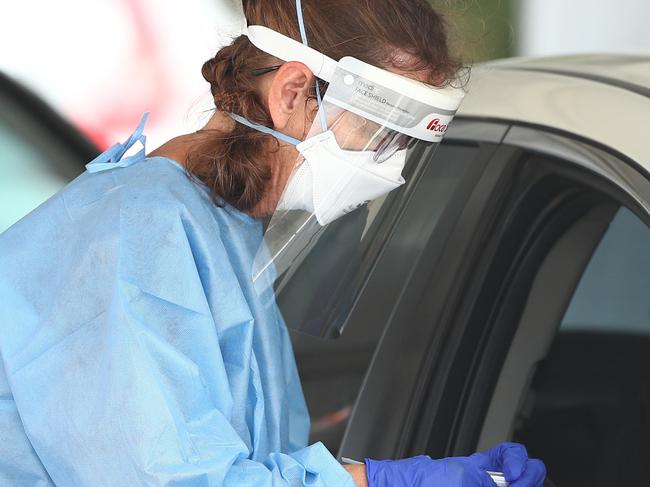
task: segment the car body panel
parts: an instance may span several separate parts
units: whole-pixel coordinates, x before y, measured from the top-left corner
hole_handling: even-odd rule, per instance
[[[625,83],[632,89],[636,87],[641,90],[650,89],[650,56],[638,55],[626,55],[594,54],[592,55],[579,55],[557,56],[538,58],[511,58],[487,63],[492,67],[497,67],[501,69],[515,69],[564,73],[569,76],[587,78],[592,77],[612,84]]]
[[[489,119],[544,126],[556,131],[564,132],[596,142],[624,155],[643,167],[646,172],[650,172],[650,146],[647,142],[648,116],[650,112],[650,98],[626,89],[600,82],[543,72],[506,69],[497,66],[485,65],[474,70],[469,92],[458,114],[461,117]]]

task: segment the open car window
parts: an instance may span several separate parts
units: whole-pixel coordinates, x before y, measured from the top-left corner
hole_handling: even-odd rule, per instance
[[[647,406],[650,402],[650,334],[650,232],[649,221],[650,183],[642,170],[615,152],[558,134],[550,134],[538,129],[517,128],[504,141],[522,149],[524,159],[548,173],[547,180],[555,178],[562,189],[561,193],[541,193],[540,208],[530,218],[543,217],[532,242],[546,242],[542,258],[533,264],[524,258],[520,267],[532,281],[509,306],[513,309],[513,331],[501,338],[507,353],[495,373],[497,377],[479,437],[479,448],[509,439],[525,443],[533,456],[544,458],[551,478],[556,485],[623,485],[643,482],[650,473],[646,458],[650,453],[650,424],[647,420]],[[562,223],[553,230],[554,221]]]

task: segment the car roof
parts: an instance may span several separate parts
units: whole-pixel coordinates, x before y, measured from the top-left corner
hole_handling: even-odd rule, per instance
[[[458,113],[458,117],[502,120],[546,127],[595,141],[629,157],[650,172],[650,131],[650,55],[620,55],[604,54],[537,58],[518,58],[488,62],[473,68],[468,94]]]
[[[490,65],[506,69],[517,69],[560,74],[579,78],[597,80],[604,83],[616,86],[623,86],[633,91],[650,94],[650,55],[631,55],[594,54],[590,55],[573,55],[537,58],[513,58],[494,61]]]

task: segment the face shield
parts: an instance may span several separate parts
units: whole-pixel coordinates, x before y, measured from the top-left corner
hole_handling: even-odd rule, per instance
[[[362,257],[361,240],[372,234],[370,230],[387,195],[405,183],[410,153],[416,145],[422,150],[435,151],[464,96],[464,90],[452,88],[436,88],[376,67],[351,57],[335,61],[301,43],[261,26],[250,26],[247,31],[251,42],[262,50],[283,60],[303,62],[321,79],[329,83],[324,98],[318,98],[318,109],[304,141],[297,141],[264,127],[260,127],[234,115],[236,120],[294,143],[300,154],[277,207],[268,224],[262,244],[254,259],[252,278],[259,295],[266,301],[277,300],[289,327],[320,336],[331,334],[328,330],[341,324],[323,314],[317,318],[295,311],[306,301],[313,303],[306,307],[312,309],[314,300],[322,302],[352,302],[356,289],[341,290],[358,281],[366,266]],[[302,280],[304,289],[311,289],[310,295],[288,299],[289,310],[280,295]],[[337,297],[342,291],[348,295]]]

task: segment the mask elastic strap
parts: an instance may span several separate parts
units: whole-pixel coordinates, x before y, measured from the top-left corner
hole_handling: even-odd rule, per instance
[[[303,44],[307,46],[309,45],[308,43],[304,19],[302,7],[301,0],[296,0],[296,7],[300,32]],[[319,111],[323,131],[329,131],[326,117],[323,108],[322,98],[320,90],[318,81],[316,81],[316,92]]]
[[[277,131],[268,127],[252,122],[245,118],[238,115],[232,113],[226,112],[231,118],[237,122],[249,127],[260,132],[268,134],[273,136],[278,139],[286,142],[292,145],[296,146],[302,142],[299,140],[283,133]]]

